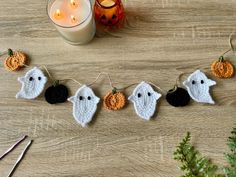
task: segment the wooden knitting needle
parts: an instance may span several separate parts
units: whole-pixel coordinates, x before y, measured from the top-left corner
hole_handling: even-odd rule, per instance
[[[0,156],[0,160],[1,160],[8,154],[13,150],[23,141],[29,136],[26,135],[24,136],[20,139],[8,149],[5,153]]]
[[[9,173],[7,177],[11,177],[17,167],[23,158],[25,154],[30,146],[32,144],[33,140],[30,140],[27,144],[22,152],[19,156],[16,162]]]

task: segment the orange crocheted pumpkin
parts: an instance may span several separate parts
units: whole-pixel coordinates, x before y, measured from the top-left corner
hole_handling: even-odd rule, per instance
[[[21,52],[17,51],[14,51],[14,52],[10,49],[8,49],[8,55],[9,55],[7,59],[5,60],[4,65],[7,70],[12,71],[16,71],[18,70],[25,65],[27,59],[25,54]]]
[[[110,110],[118,110],[122,109],[125,105],[126,103],[126,99],[125,95],[121,92],[117,92],[115,88],[114,88],[112,92],[110,92],[104,97],[103,102],[104,107]]]
[[[213,75],[214,75],[219,78],[231,78],[234,74],[234,68],[233,64],[229,61],[224,59],[223,56],[219,58],[219,60],[213,62],[211,66],[211,68]]]

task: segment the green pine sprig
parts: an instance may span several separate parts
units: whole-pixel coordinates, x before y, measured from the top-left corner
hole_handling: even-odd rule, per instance
[[[182,141],[177,147],[176,151],[174,153],[174,159],[180,162],[181,162],[180,170],[181,169],[185,174],[181,177],[220,177],[223,175],[219,175],[217,174],[218,168],[217,166],[211,163],[211,161],[201,155],[194,147],[191,143],[191,136],[189,131],[186,136]]]
[[[225,175],[226,173],[226,177],[236,177],[236,128],[234,128],[232,132],[231,131],[232,136],[228,138],[228,142],[227,144],[229,147],[231,152],[230,153],[226,153],[225,156],[226,159],[230,165],[229,167],[225,167],[224,170]]]

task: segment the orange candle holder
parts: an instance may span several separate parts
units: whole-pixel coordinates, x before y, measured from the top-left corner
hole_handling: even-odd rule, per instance
[[[124,8],[122,3],[121,0],[97,0],[95,1],[94,10],[95,18],[96,22],[106,26],[116,26],[118,27],[123,23],[125,15]]]

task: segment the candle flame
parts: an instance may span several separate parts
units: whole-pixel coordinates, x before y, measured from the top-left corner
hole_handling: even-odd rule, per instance
[[[77,7],[77,4],[75,0],[70,0],[70,3],[73,8]]]
[[[58,8],[56,11],[56,15],[59,17],[61,14],[61,12]]]
[[[71,19],[72,23],[75,23],[77,20],[75,16],[73,15],[71,15]]]
[[[71,0],[71,4],[74,5],[75,5],[75,0]]]

